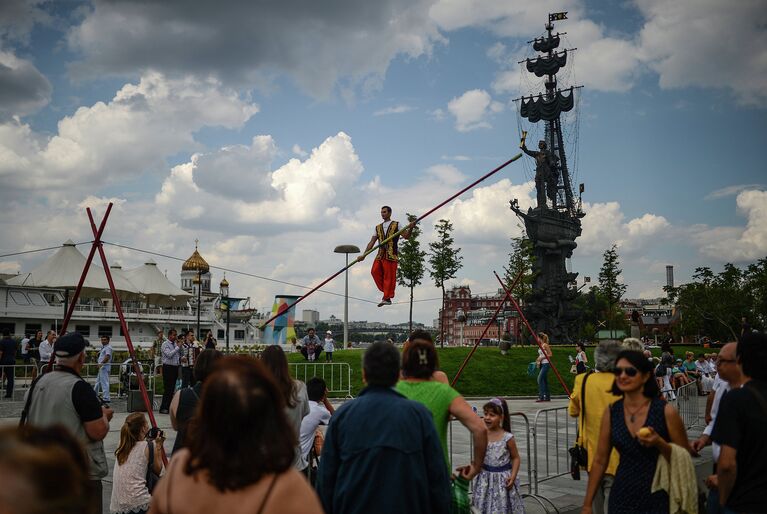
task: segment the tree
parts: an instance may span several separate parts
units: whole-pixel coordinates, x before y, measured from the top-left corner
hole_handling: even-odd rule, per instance
[[[410,237],[400,246],[399,253],[399,263],[397,271],[397,278],[398,284],[410,288],[409,321],[409,332],[412,332],[413,318],[413,310],[414,288],[421,284],[425,271],[424,257],[426,256],[426,252],[420,249],[420,242],[417,240],[421,233],[421,229],[416,224],[410,232]],[[408,222],[412,222],[416,220],[417,216],[407,213]]]
[[[434,280],[435,286],[441,289],[442,295],[442,303],[440,329],[440,340],[441,346],[444,346],[444,330],[445,296],[445,283],[449,280],[455,278],[457,272],[462,266],[462,256],[460,256],[460,248],[453,249],[454,240],[451,234],[453,227],[449,221],[441,218],[435,228],[437,231],[437,240],[429,244],[430,251],[429,254],[430,276]]]
[[[599,290],[606,299],[608,303],[609,310],[607,319],[611,331],[613,327],[613,321],[617,314],[615,308],[627,290],[627,285],[620,282],[619,278],[622,272],[617,251],[617,245],[613,244],[611,248],[605,251],[603,255],[604,260],[598,276],[599,286]]]
[[[525,236],[521,236],[511,238],[511,248],[509,254],[509,258],[508,265],[504,267],[504,283],[509,288],[519,273],[522,273],[522,277],[512,291],[512,295],[523,303],[527,302],[531,294],[535,277],[532,272],[535,258],[533,250],[533,244],[531,240]]]

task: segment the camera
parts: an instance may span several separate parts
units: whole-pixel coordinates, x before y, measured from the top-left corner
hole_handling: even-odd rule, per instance
[[[164,437],[164,435],[162,431],[157,427],[152,427],[154,428],[150,428],[149,432],[147,434],[146,439],[148,439],[153,440],[158,438],[159,437]]]

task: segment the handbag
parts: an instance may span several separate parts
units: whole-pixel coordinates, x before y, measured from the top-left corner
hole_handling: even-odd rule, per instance
[[[459,475],[451,483],[451,514],[471,514],[471,503],[469,495],[469,481]]]
[[[570,459],[570,471],[571,475],[574,480],[580,480],[580,469],[588,467],[588,452],[586,446],[581,444],[576,440],[574,446],[569,449]],[[592,372],[588,372],[584,377],[581,388],[581,416],[580,437],[582,441],[585,439],[585,428],[586,406],[585,388],[586,382]]]
[[[148,463],[146,475],[146,481],[147,489],[151,495],[160,479],[160,476],[154,472],[153,466],[154,462],[154,445],[152,441],[147,441],[149,455],[148,459]]]

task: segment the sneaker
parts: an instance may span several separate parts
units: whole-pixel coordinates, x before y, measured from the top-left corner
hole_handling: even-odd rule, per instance
[[[169,411],[166,409],[160,409],[159,412],[161,414],[169,414]]]
[[[547,401],[543,399],[538,399],[534,401],[536,402],[534,403],[539,403]]]
[[[391,299],[383,299],[378,305],[378,307],[381,307],[386,305],[390,305],[392,304]]]

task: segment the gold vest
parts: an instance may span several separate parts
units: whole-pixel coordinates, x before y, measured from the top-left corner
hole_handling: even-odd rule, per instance
[[[398,241],[399,237],[395,237],[390,240],[384,245],[379,248],[377,253],[376,260],[384,259],[394,261],[398,261]],[[392,220],[386,233],[384,235],[383,223],[376,226],[376,232],[379,243],[384,241],[387,238],[398,231],[398,222]]]

